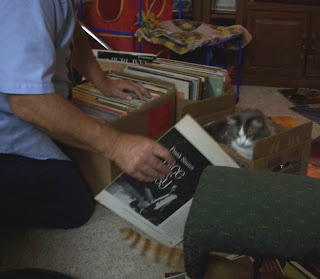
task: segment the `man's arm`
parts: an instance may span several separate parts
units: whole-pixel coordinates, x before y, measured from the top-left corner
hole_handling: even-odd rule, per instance
[[[81,75],[85,77],[95,85],[102,93],[106,95],[118,97],[124,99],[133,99],[130,95],[123,91],[126,90],[133,91],[140,99],[144,100],[144,96],[151,98],[150,93],[141,85],[137,83],[125,80],[112,80],[108,78],[101,68],[93,54],[88,41],[88,36],[82,29],[79,23],[77,23],[75,29],[73,38],[74,42],[74,46],[72,58],[72,65]]]
[[[123,171],[141,181],[152,181],[154,178],[163,179],[172,172],[162,161],[165,160],[172,165],[174,164],[174,159],[171,153],[165,147],[154,141],[144,137],[122,133],[88,116],[70,102],[59,95],[54,93],[49,94],[31,95],[8,94],[8,99],[12,112],[18,117],[26,121],[31,123],[55,139],[70,145],[90,150],[101,154],[107,158],[114,161]]]

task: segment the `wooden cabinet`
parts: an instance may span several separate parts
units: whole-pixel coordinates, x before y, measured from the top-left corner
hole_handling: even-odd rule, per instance
[[[245,3],[246,7],[243,11],[244,24],[253,37],[252,42],[245,47],[243,59],[243,84],[294,87],[309,87],[320,88],[320,6],[313,6],[314,3],[307,5],[275,3],[275,1],[263,1],[254,3]]]
[[[320,76],[320,13],[316,13],[318,14],[312,14],[311,23],[309,38],[309,43],[307,57],[307,61],[306,74],[309,76]]]
[[[230,10],[212,10],[212,4],[214,0],[191,0],[191,8],[182,8],[182,17],[185,18],[212,24],[219,25],[230,25],[235,24],[236,18],[236,11]],[[173,18],[178,18],[178,10],[175,4],[175,8],[173,10]],[[181,6],[184,7],[184,5]]]
[[[243,84],[274,86],[285,87],[305,87],[320,88],[320,0],[275,0],[271,1],[263,0],[236,0],[236,11],[215,11],[211,9],[212,0],[193,0],[192,9],[191,13],[185,13],[184,16],[191,18],[195,20],[218,25],[226,25],[239,24],[247,28],[249,32],[253,35],[253,40],[244,48],[243,57],[243,65],[241,79]],[[235,57],[234,64],[237,65],[237,57]],[[236,80],[235,75],[232,79]]]
[[[280,12],[248,11],[248,28],[252,34],[254,40],[245,48],[245,58],[244,63],[245,71],[260,74],[275,74],[298,75],[303,75],[304,72],[305,58],[307,54],[307,40],[309,24],[309,16],[306,14],[296,14]]]
[[[203,8],[203,21],[207,23],[210,23],[214,25],[222,25],[226,26],[235,24],[237,11],[237,2],[236,0],[235,10],[232,6],[232,5],[227,8],[228,6],[228,2],[226,2],[226,8],[224,9],[214,9],[214,5],[212,4],[217,0],[202,0],[204,1]]]
[[[182,3],[182,13],[181,15],[183,19],[188,19],[196,21],[202,21],[202,17],[203,5],[202,0],[187,0],[185,4],[183,0]],[[172,2],[175,3],[173,6],[172,14],[174,19],[178,19],[179,17],[179,2],[180,1],[176,0]]]

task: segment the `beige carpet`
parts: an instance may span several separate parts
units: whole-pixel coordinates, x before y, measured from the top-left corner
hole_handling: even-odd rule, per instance
[[[101,206],[97,206],[95,213],[88,223],[78,229],[66,230],[27,229],[23,231],[7,228],[0,229],[0,251],[1,269],[22,268],[28,267],[49,269],[64,273],[79,279],[163,279],[165,273],[171,271],[168,268],[155,264],[136,255],[122,242],[119,232],[119,228],[129,226],[127,222]],[[276,88],[242,86],[240,96],[239,107],[254,107],[262,109],[268,116],[294,116],[299,123],[303,123],[309,120],[288,109],[292,104],[284,97],[278,93]],[[320,135],[320,128],[318,124],[314,124],[312,137],[314,138]]]
[[[241,86],[240,95],[238,106],[244,108],[249,107],[261,109],[267,116],[291,116],[295,118],[299,124],[305,123],[311,120],[289,109],[289,107],[294,106],[287,98],[283,96],[278,92],[278,88],[269,87],[245,86]],[[320,135],[320,125],[316,123],[313,123],[312,139],[314,139]]]
[[[170,270],[164,266],[157,265],[138,256],[123,243],[119,233],[119,228],[129,226],[128,223],[107,209],[98,205],[94,214],[88,223],[77,229],[66,230],[28,229],[22,232],[8,229],[1,232],[0,248],[3,268],[23,268],[27,267],[48,269],[64,273],[78,279],[149,279],[153,278],[158,279],[164,278],[164,274]]]

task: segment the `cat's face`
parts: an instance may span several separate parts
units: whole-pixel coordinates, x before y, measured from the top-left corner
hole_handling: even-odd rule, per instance
[[[253,147],[254,143],[254,141],[260,138],[261,138],[261,133],[260,129],[262,128],[263,124],[263,120],[259,118],[243,119],[238,116],[234,116],[228,119],[228,123],[229,127],[228,126],[229,141],[238,146],[244,148],[249,148]]]
[[[229,116],[223,121],[215,123],[211,123],[207,126],[207,130],[214,139],[219,143],[227,144],[229,146],[242,156],[248,159],[253,159],[253,152],[255,141],[269,136],[274,132],[267,120],[263,112],[257,109],[247,109],[239,112],[239,113]]]
[[[270,135],[270,132],[265,122],[265,118],[262,112],[258,110],[252,110],[248,109],[232,116],[227,119],[227,124],[228,126],[226,136],[226,140],[229,145],[236,151],[241,155],[251,160],[253,155],[254,142],[259,139],[263,138]]]

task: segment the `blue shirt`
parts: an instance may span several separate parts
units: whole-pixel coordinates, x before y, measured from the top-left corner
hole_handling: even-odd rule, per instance
[[[7,94],[46,94],[55,92],[67,98],[70,86],[68,77],[69,71],[70,45],[75,23],[75,14],[76,0],[0,0],[0,36],[1,40],[0,47],[0,153],[15,154],[37,159],[69,159],[66,155],[58,148],[51,138],[32,125],[16,117],[12,112],[8,103]]]

